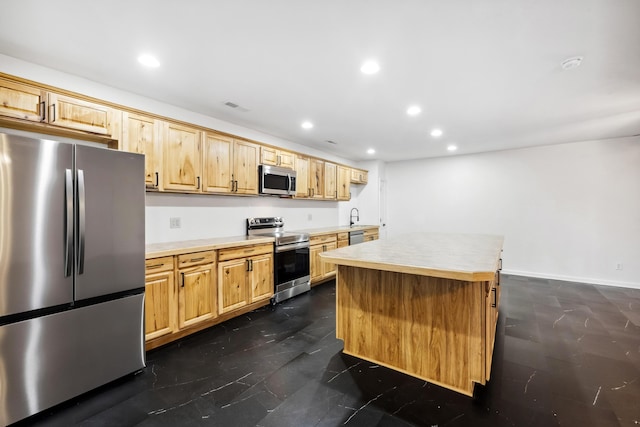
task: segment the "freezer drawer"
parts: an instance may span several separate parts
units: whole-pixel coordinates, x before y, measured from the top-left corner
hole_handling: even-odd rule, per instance
[[[7,325],[0,327],[0,425],[10,424],[140,369],[145,366],[143,309],[144,305],[144,293]]]

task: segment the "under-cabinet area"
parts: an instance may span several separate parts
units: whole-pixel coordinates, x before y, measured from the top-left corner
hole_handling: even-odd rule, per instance
[[[273,302],[274,290],[274,239],[269,237],[239,236],[190,241],[154,244],[147,245],[145,272],[145,332],[146,350],[152,349]],[[349,230],[361,230],[377,238],[378,226],[357,226],[353,227],[328,227],[320,229],[303,230],[310,235],[309,257],[306,261],[310,267],[311,287],[325,282],[336,277],[335,265],[321,261],[320,253],[348,245]]]

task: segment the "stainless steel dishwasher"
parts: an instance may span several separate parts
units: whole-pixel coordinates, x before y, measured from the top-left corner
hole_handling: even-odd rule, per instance
[[[364,230],[355,230],[349,232],[349,245],[359,244],[364,242]]]

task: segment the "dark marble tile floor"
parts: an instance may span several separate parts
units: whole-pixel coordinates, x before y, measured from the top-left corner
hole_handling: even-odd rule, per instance
[[[266,307],[148,353],[146,369],[142,373],[125,378],[19,423],[15,426],[273,426],[502,426],[636,426],[640,424],[640,290],[504,276],[491,380],[485,387],[477,386],[474,399],[341,353],[343,343],[335,339],[335,285],[332,281],[273,308]]]

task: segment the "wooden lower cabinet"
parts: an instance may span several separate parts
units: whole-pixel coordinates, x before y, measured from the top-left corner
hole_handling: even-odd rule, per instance
[[[337,234],[337,247],[339,248],[347,246],[349,246],[349,233],[347,232],[342,232]]]
[[[365,242],[369,241],[378,240],[379,238],[379,233],[377,228],[375,229],[368,229],[364,231],[364,240]]]
[[[173,257],[163,257],[146,260],[145,293],[145,340],[149,341],[162,336],[173,333],[177,329],[176,314],[177,310],[175,281],[174,278],[174,266]]]
[[[216,266],[214,262],[185,268],[179,270],[180,281],[178,290],[179,310],[179,328],[185,328],[213,318],[217,316],[216,303],[216,294],[215,290],[216,280]]]
[[[315,236],[310,238],[310,280],[312,286],[323,282],[334,277],[335,277],[336,271],[335,265],[330,263],[324,262],[320,256],[321,253],[327,251],[337,249],[337,234],[328,234],[330,235]]]
[[[269,244],[245,248],[241,250],[221,250],[219,256],[220,262],[218,267],[219,275],[218,289],[219,309],[221,314],[229,312],[259,301],[268,301],[273,294],[273,246]],[[246,256],[250,253],[256,255]]]
[[[147,351],[252,310],[268,304],[273,293],[273,245],[269,243],[182,254],[146,260],[145,301],[145,338]]]

